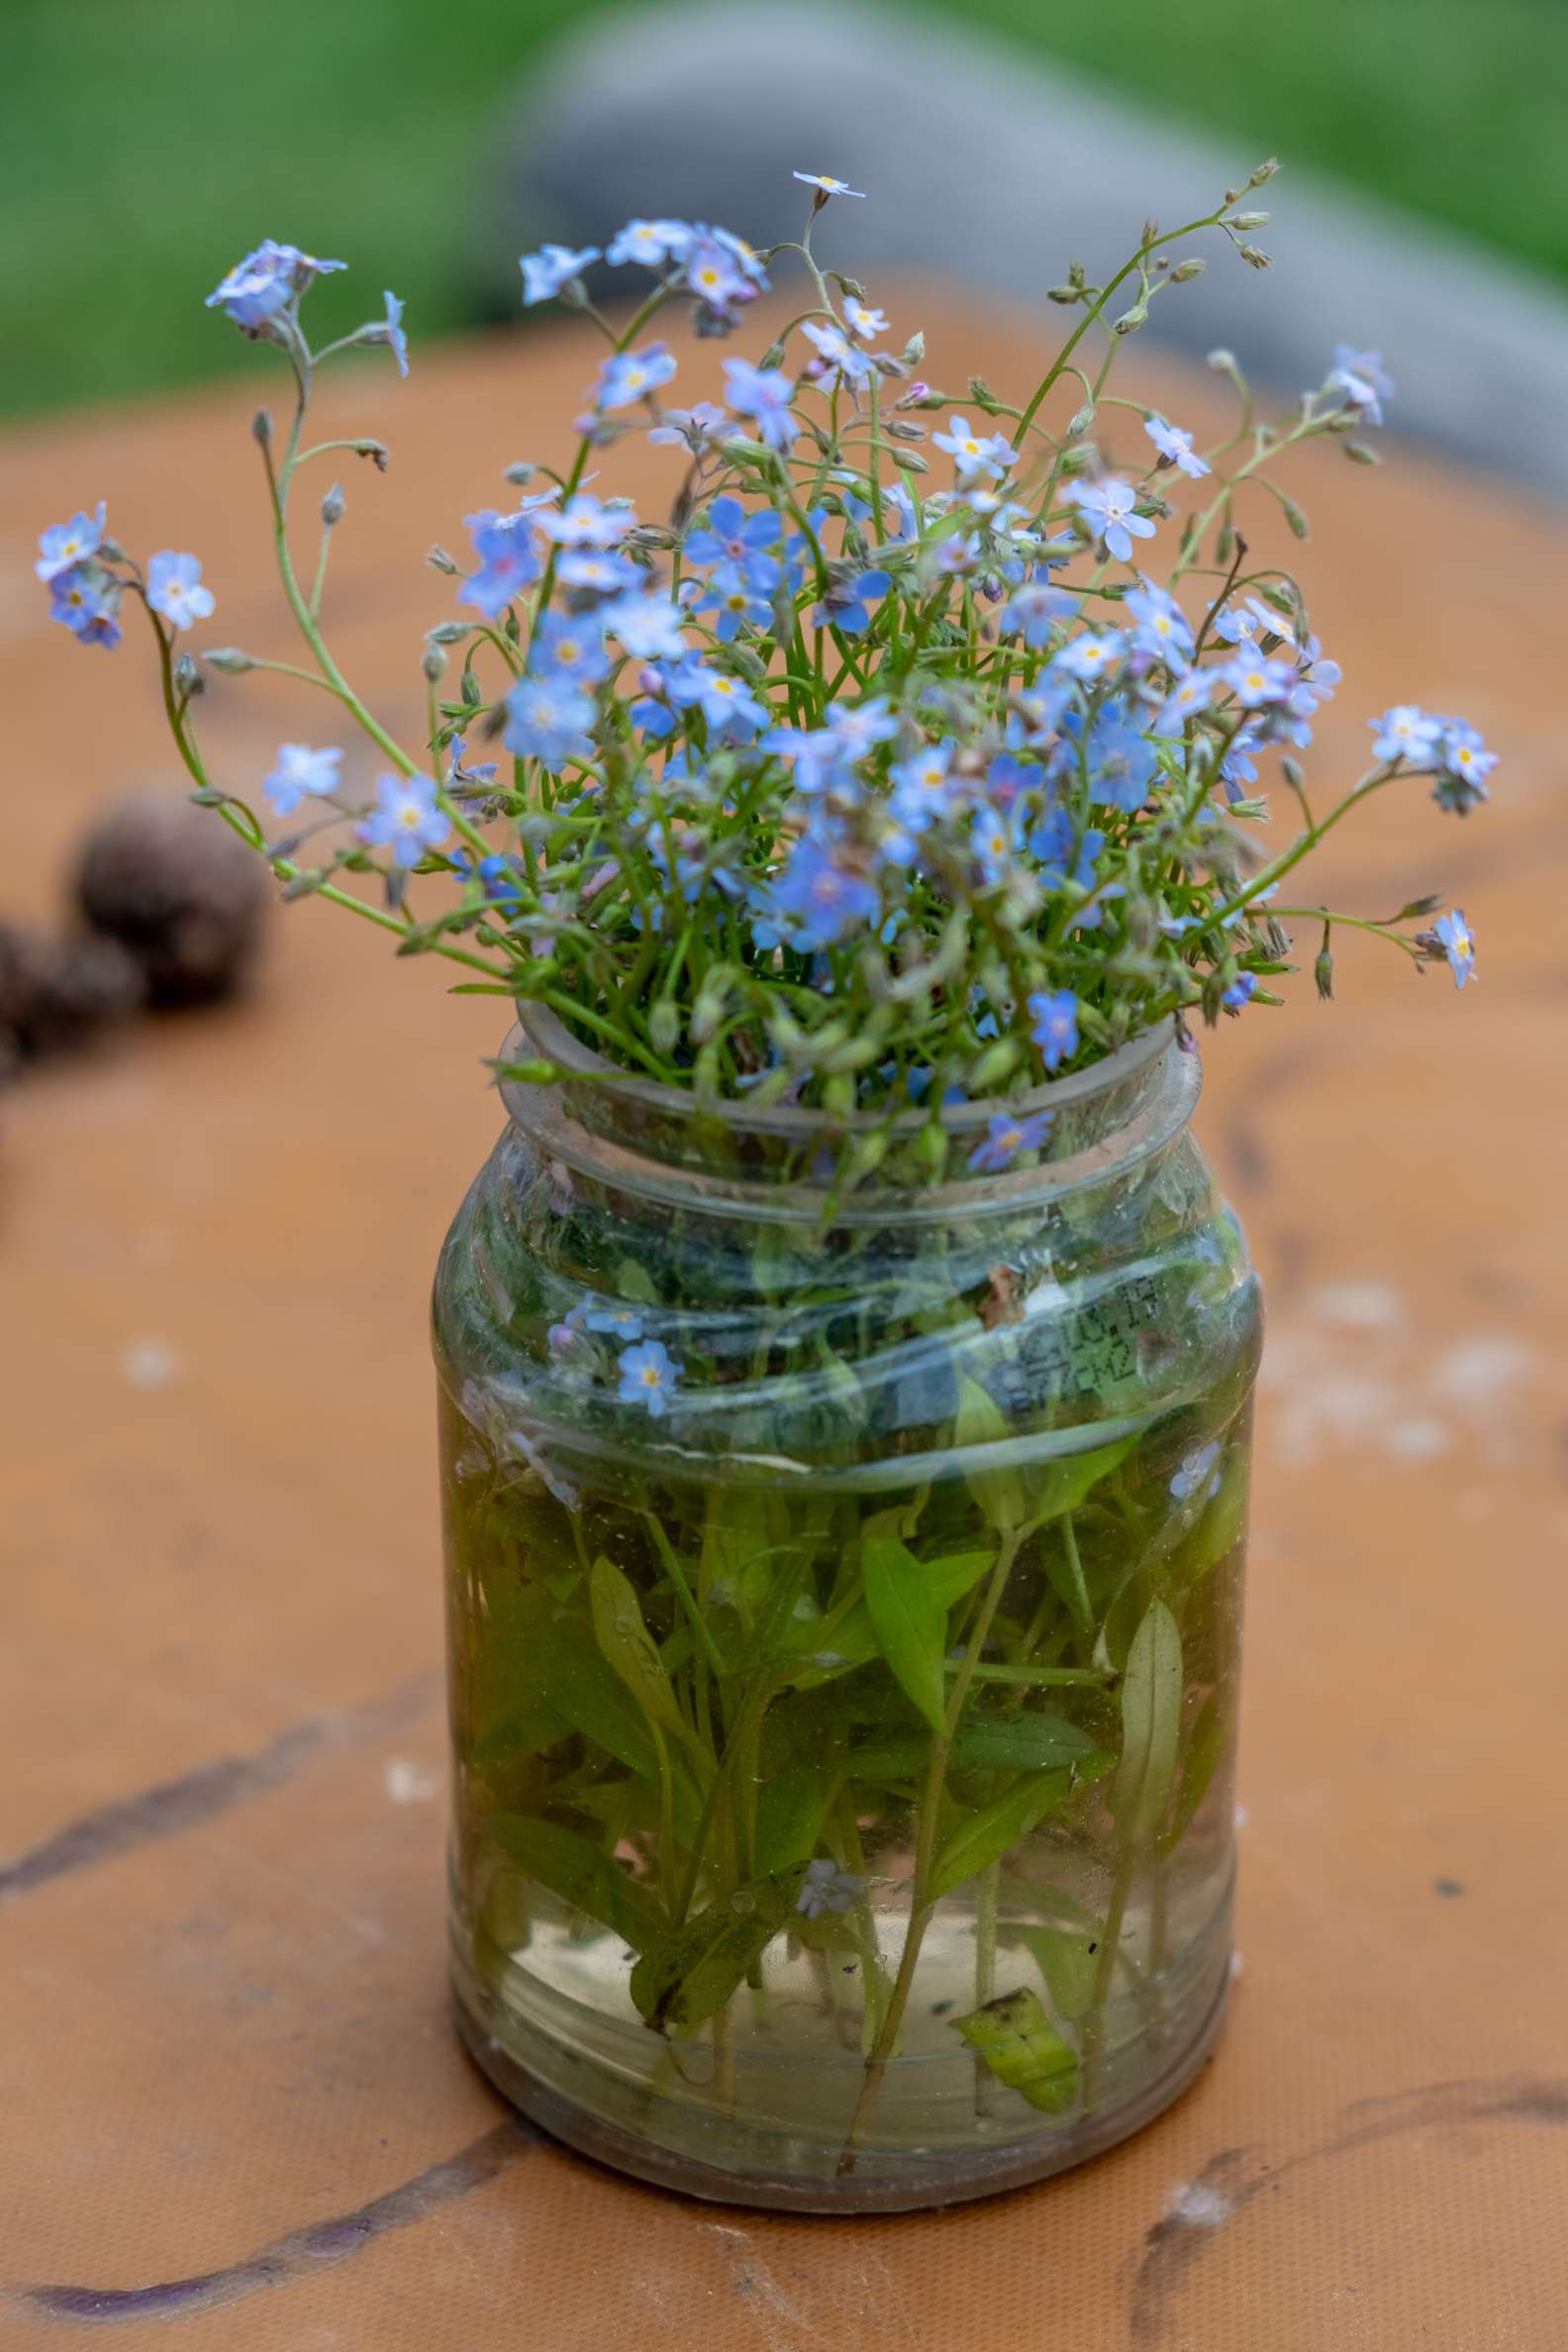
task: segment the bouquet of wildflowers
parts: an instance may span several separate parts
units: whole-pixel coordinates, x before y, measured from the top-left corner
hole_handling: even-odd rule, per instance
[[[268,242],[207,298],[288,362],[296,393],[287,433],[254,419],[285,598],[308,653],[304,671],[382,763],[372,792],[349,779],[341,743],[285,742],[261,787],[285,831],[260,822],[249,789],[209,775],[195,722],[209,674],[293,666],[232,646],[181,655],[179,637],[214,610],[195,555],[165,550],[141,569],[107,535],[103,507],[44,534],[39,567],[57,617],[85,645],[115,646],[128,594],[150,620],[174,740],[197,788],[270,862],[289,896],[322,895],[480,976],[461,984],[547,1006],[617,1073],[640,1073],[710,1100],[817,1105],[832,1118],[929,1108],[925,1156],[942,1168],[940,1110],[958,1096],[996,1101],[987,1165],[1038,1149],[1041,1120],[1011,1120],[1006,1098],[1097,1059],[1150,1026],[1273,1003],[1294,918],[1323,925],[1318,985],[1329,993],[1333,929],[1351,923],[1469,979],[1475,950],[1462,914],[1421,899],[1387,922],[1280,902],[1279,890],[1326,833],[1373,794],[1426,776],[1440,807],[1461,814],[1485,797],[1494,756],[1463,720],[1397,706],[1374,722],[1367,770],[1324,806],[1310,795],[1303,761],[1318,707],[1337,686],[1291,574],[1252,556],[1249,503],[1306,527],[1272,470],[1299,442],[1328,437],[1361,464],[1390,390],[1376,354],[1343,349],[1291,418],[1264,424],[1229,353],[1211,360],[1235,383],[1240,415],[1216,447],[1106,389],[1120,343],[1205,263],[1176,249],[1211,231],[1259,268],[1262,213],[1237,209],[1272,163],[1196,222],[1145,231],[1131,259],[1102,287],[1075,264],[1050,297],[1076,316],[1062,347],[1019,406],[974,379],[959,401],[923,379],[920,334],[891,349],[886,316],[813,248],[829,201],[858,193],[817,174],[801,241],[761,255],[732,232],[663,219],[628,223],[603,257],[649,282],[630,320],[607,320],[586,291],[598,252],[549,246],[523,259],[525,303],[561,299],[606,337],[570,470],[513,466],[514,504],[469,516],[470,562],[432,549],[458,607],[428,633],[429,734],[410,748],[382,729],[330,654],[321,610],[343,490],[326,490],[313,570],[300,568],[292,504],[308,471],[343,449],[387,462],[373,440],[307,442],[316,370],[341,349],[383,343],[407,372],[401,309],[314,350],[303,299],[335,263]],[[651,331],[665,311],[685,309],[700,339],[735,334],[785,253],[804,264],[807,301],[759,357],[724,359],[724,404],[672,405],[677,357]],[[639,433],[676,455],[668,512],[644,521],[613,489],[617,446]],[[1268,767],[1300,810],[1300,832],[1273,854],[1261,845]],[[864,1175],[887,1148],[875,1123],[859,1131],[848,1176]],[[378,899],[347,885],[375,870]]]
[[[1130,260],[1103,285],[1075,264],[1050,295],[1070,316],[1062,347],[1017,403],[975,378],[957,398],[921,374],[925,350],[815,250],[824,210],[857,192],[815,174],[801,239],[762,254],[726,229],[636,219],[600,253],[550,246],[522,260],[526,304],[558,298],[604,334],[570,467],[514,466],[508,505],[469,516],[470,557],[431,551],[454,604],[426,636],[424,739],[399,742],[328,649],[322,607],[344,495],[328,486],[308,561],[296,507],[302,480],[340,451],[387,462],[378,441],[308,438],[316,370],[342,348],[384,344],[407,370],[400,308],[315,349],[303,302],[333,263],[264,244],[208,298],[287,363],[296,397],[286,429],[254,419],[282,589],[306,658],[178,646],[214,606],[192,553],[128,557],[96,511],[44,535],[39,572],[81,642],[113,647],[128,597],[149,620],[170,727],[196,792],[267,859],[289,898],[323,896],[522,1009],[501,1080],[543,1106],[676,1106],[742,1181],[778,1139],[813,1205],[757,1208],[758,1184],[692,1194],[625,1152],[609,1179],[582,1143],[506,1137],[453,1227],[437,1292],[452,1581],[459,1990],[482,2062],[552,2080],[538,1988],[632,2034],[561,2077],[599,2081],[623,2150],[689,2106],[702,2164],[710,2126],[796,2095],[782,2137],[847,2179],[871,2144],[894,2059],[914,2053],[887,2146],[1025,2137],[1045,2116],[1146,2115],[1179,2037],[1190,2070],[1223,1995],[1246,1420],[1259,1323],[1244,1247],[1180,1130],[1192,1089],[1157,1037],[1276,1003],[1295,922],[1309,926],[1324,997],[1340,925],[1470,980],[1476,952],[1462,913],[1421,898],[1385,921],[1296,900],[1295,870],[1354,808],[1421,778],[1458,816],[1485,799],[1494,756],[1463,719],[1398,706],[1375,720],[1365,772],[1323,795],[1305,772],[1316,711],[1338,685],[1290,571],[1253,555],[1254,515],[1306,530],[1273,470],[1300,442],[1326,438],[1361,464],[1390,390],[1376,354],[1343,349],[1289,417],[1265,423],[1228,352],[1238,415],[1215,444],[1106,388],[1120,344],[1205,264],[1180,248],[1207,235],[1257,268],[1261,169],[1196,221],[1144,231]],[[281,669],[370,746],[373,787],[330,727],[283,745],[259,787],[209,772],[196,722],[212,677]],[[732,337],[789,256],[802,305],[755,357],[723,358],[723,399],[673,405],[677,360],[655,324],[683,309],[703,341]],[[643,519],[615,490],[618,448],[636,434],[670,451],[668,507]],[[588,289],[600,258],[646,280],[630,318],[604,316]],[[1268,791],[1300,821],[1272,847]],[[1144,1123],[1121,1160],[1107,1120]]]

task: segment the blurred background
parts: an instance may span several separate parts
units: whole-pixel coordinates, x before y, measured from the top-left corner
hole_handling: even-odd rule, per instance
[[[1568,9],[1561,0],[1315,0],[1313,7],[1241,11],[1223,0],[915,0],[881,8],[497,0],[271,0],[265,11],[190,0],[8,0],[0,103],[0,283],[5,297],[0,412],[15,417],[159,390],[246,366],[246,350],[193,300],[265,234],[355,262],[354,291],[331,290],[357,318],[372,281],[398,289],[419,342],[518,315],[517,252],[546,237],[593,237],[635,210],[716,217],[760,242],[795,219],[758,217],[758,196],[795,162],[871,188],[847,262],[951,271],[1010,295],[1043,289],[1081,245],[1122,251],[1138,226],[1127,206],[1200,201],[1273,151],[1288,157],[1291,178],[1269,192],[1290,225],[1290,280],[1261,305],[1228,269],[1224,297],[1156,324],[1197,342],[1229,331],[1225,302],[1243,300],[1252,353],[1287,379],[1338,332],[1388,345],[1391,370],[1421,382],[1405,428],[1566,486],[1551,420],[1568,388]],[[1499,396],[1539,416],[1539,431],[1498,433]]]

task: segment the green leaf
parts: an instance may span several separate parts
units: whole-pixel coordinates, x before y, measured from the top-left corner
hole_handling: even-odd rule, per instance
[[[691,1735],[653,1641],[643,1621],[637,1593],[631,1583],[605,1554],[595,1559],[590,1576],[590,1600],[595,1636],[606,1660],[649,1719],[684,1741]]]
[[[1094,1745],[1088,1734],[1058,1715],[1041,1711],[999,1717],[969,1717],[958,1731],[951,1752],[951,1763],[958,1770],[1003,1769],[1035,1770],[1061,1766],[1089,1753]],[[912,1728],[870,1740],[850,1750],[846,1762],[850,1777],[897,1780],[911,1779],[923,1769],[931,1751],[928,1736]]]
[[[965,1815],[934,1857],[927,1893],[932,1901],[938,1899],[1003,1856],[1047,1813],[1065,1801],[1074,1783],[1074,1771],[1071,1767],[1031,1773],[987,1806]]]
[[[1240,1444],[1231,1451],[1219,1491],[1209,1502],[1196,1525],[1176,1549],[1173,1574],[1184,1587],[1196,1583],[1233,1549],[1244,1533],[1248,1495],[1249,1449]]]
[[[1037,1996],[1027,1988],[1002,1996],[952,2023],[998,2081],[1018,2092],[1032,2107],[1049,2113],[1063,2113],[1074,2106],[1078,2093],[1079,2068],[1076,2054],[1050,2022]]]
[[[758,1789],[753,1836],[754,1863],[759,1872],[770,1873],[809,1859],[817,1848],[828,1804],[839,1767],[827,1758],[818,1760],[798,1759],[765,1774]]]
[[[1091,1932],[1045,1926],[1012,1925],[1007,1931],[1008,1939],[1023,1944],[1036,1963],[1057,2014],[1074,2023],[1094,2006],[1097,1973],[1096,1936]]]
[[[1014,1434],[1005,1417],[987,1390],[969,1375],[959,1375],[958,1400],[953,1431],[954,1445],[961,1451],[1001,1443]],[[965,1472],[965,1483],[974,1501],[993,1527],[1003,1532],[1020,1526],[1027,1515],[1026,1489],[1022,1475],[1016,1468]]]
[[[746,1884],[692,1918],[680,1930],[643,1954],[631,1975],[631,1995],[645,2024],[656,2030],[698,2024],[723,2007],[766,1946],[793,1915],[805,1874],[804,1863]]]
[[[1156,1597],[1149,1605],[1131,1640],[1122,1689],[1123,1750],[1113,1795],[1114,1809],[1125,1840],[1135,1846],[1145,1843],[1160,1826],[1168,1810],[1178,1749],[1183,1692],[1183,1664],[1180,1632],[1167,1605]]]
[[[1159,1843],[1166,1852],[1177,1846],[1209,1789],[1220,1766],[1228,1758],[1232,1725],[1229,1714],[1219,1706],[1217,1693],[1211,1693],[1201,1710],[1188,1739],[1175,1810]]]
[[[1096,1487],[1113,1471],[1133,1446],[1136,1437],[1130,1435],[1113,1443],[1056,1459],[1039,1466],[1031,1473],[1029,1517],[1032,1519],[1052,1519],[1078,1509]]]
[[[934,1596],[921,1563],[897,1537],[881,1537],[862,1544],[862,1567],[866,1606],[882,1656],[912,1703],[938,1733],[945,1729],[943,1670],[947,1625],[947,1610]]]
[[[801,1667],[791,1678],[801,1689],[809,1689],[879,1655],[879,1638],[864,1601],[858,1599],[833,1625],[824,1617],[799,1619],[791,1626],[787,1643],[792,1651],[806,1653]],[[945,1614],[995,1563],[995,1551],[986,1549],[950,1554],[920,1563],[921,1573],[931,1597]],[[832,1663],[818,1664],[818,1658],[829,1658]],[[877,1518],[892,1519],[891,1513]]]
[[[612,1930],[628,1944],[640,1952],[664,1930],[662,1916],[649,1892],[631,1876],[613,1856],[578,1833],[556,1823],[521,1814],[500,1814],[492,1822],[492,1834],[506,1855],[531,1877],[566,1903]]]

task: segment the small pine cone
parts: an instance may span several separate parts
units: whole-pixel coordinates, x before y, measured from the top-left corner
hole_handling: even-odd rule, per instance
[[[84,840],[74,883],[76,902],[89,926],[121,943],[142,966],[152,1003],[187,1006],[224,996],[241,983],[252,959],[269,896],[264,865],[231,833],[218,815],[174,796],[155,795],[127,802],[110,814]]]
[[[144,977],[135,959],[113,940],[97,937],[59,939],[7,924],[0,924],[0,1062],[49,1053],[81,1042],[99,1027],[125,1019],[139,1009],[147,995]]]

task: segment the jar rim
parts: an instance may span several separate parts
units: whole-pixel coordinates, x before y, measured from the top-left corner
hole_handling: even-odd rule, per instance
[[[867,1110],[839,1116],[790,1105],[747,1106],[743,1100],[705,1101],[684,1089],[623,1071],[575,1037],[552,1010],[539,1004],[519,1004],[519,1020],[504,1043],[502,1060],[526,1057],[513,1051],[518,1040],[557,1066],[565,1077],[612,1085],[617,1099],[657,1115],[801,1143],[824,1134],[849,1139],[860,1133],[915,1134],[931,1115],[918,1107],[901,1112],[890,1122]],[[994,1096],[937,1107],[936,1120],[954,1138],[983,1131],[1000,1111],[1021,1118],[1085,1103],[1141,1074],[1171,1048],[1172,1039],[1160,1029],[1145,1029],[1109,1055],[1082,1070],[1046,1082],[1024,1095]],[[538,1082],[501,1079],[499,1090],[510,1114],[516,1118],[524,1100],[537,1091]]]

